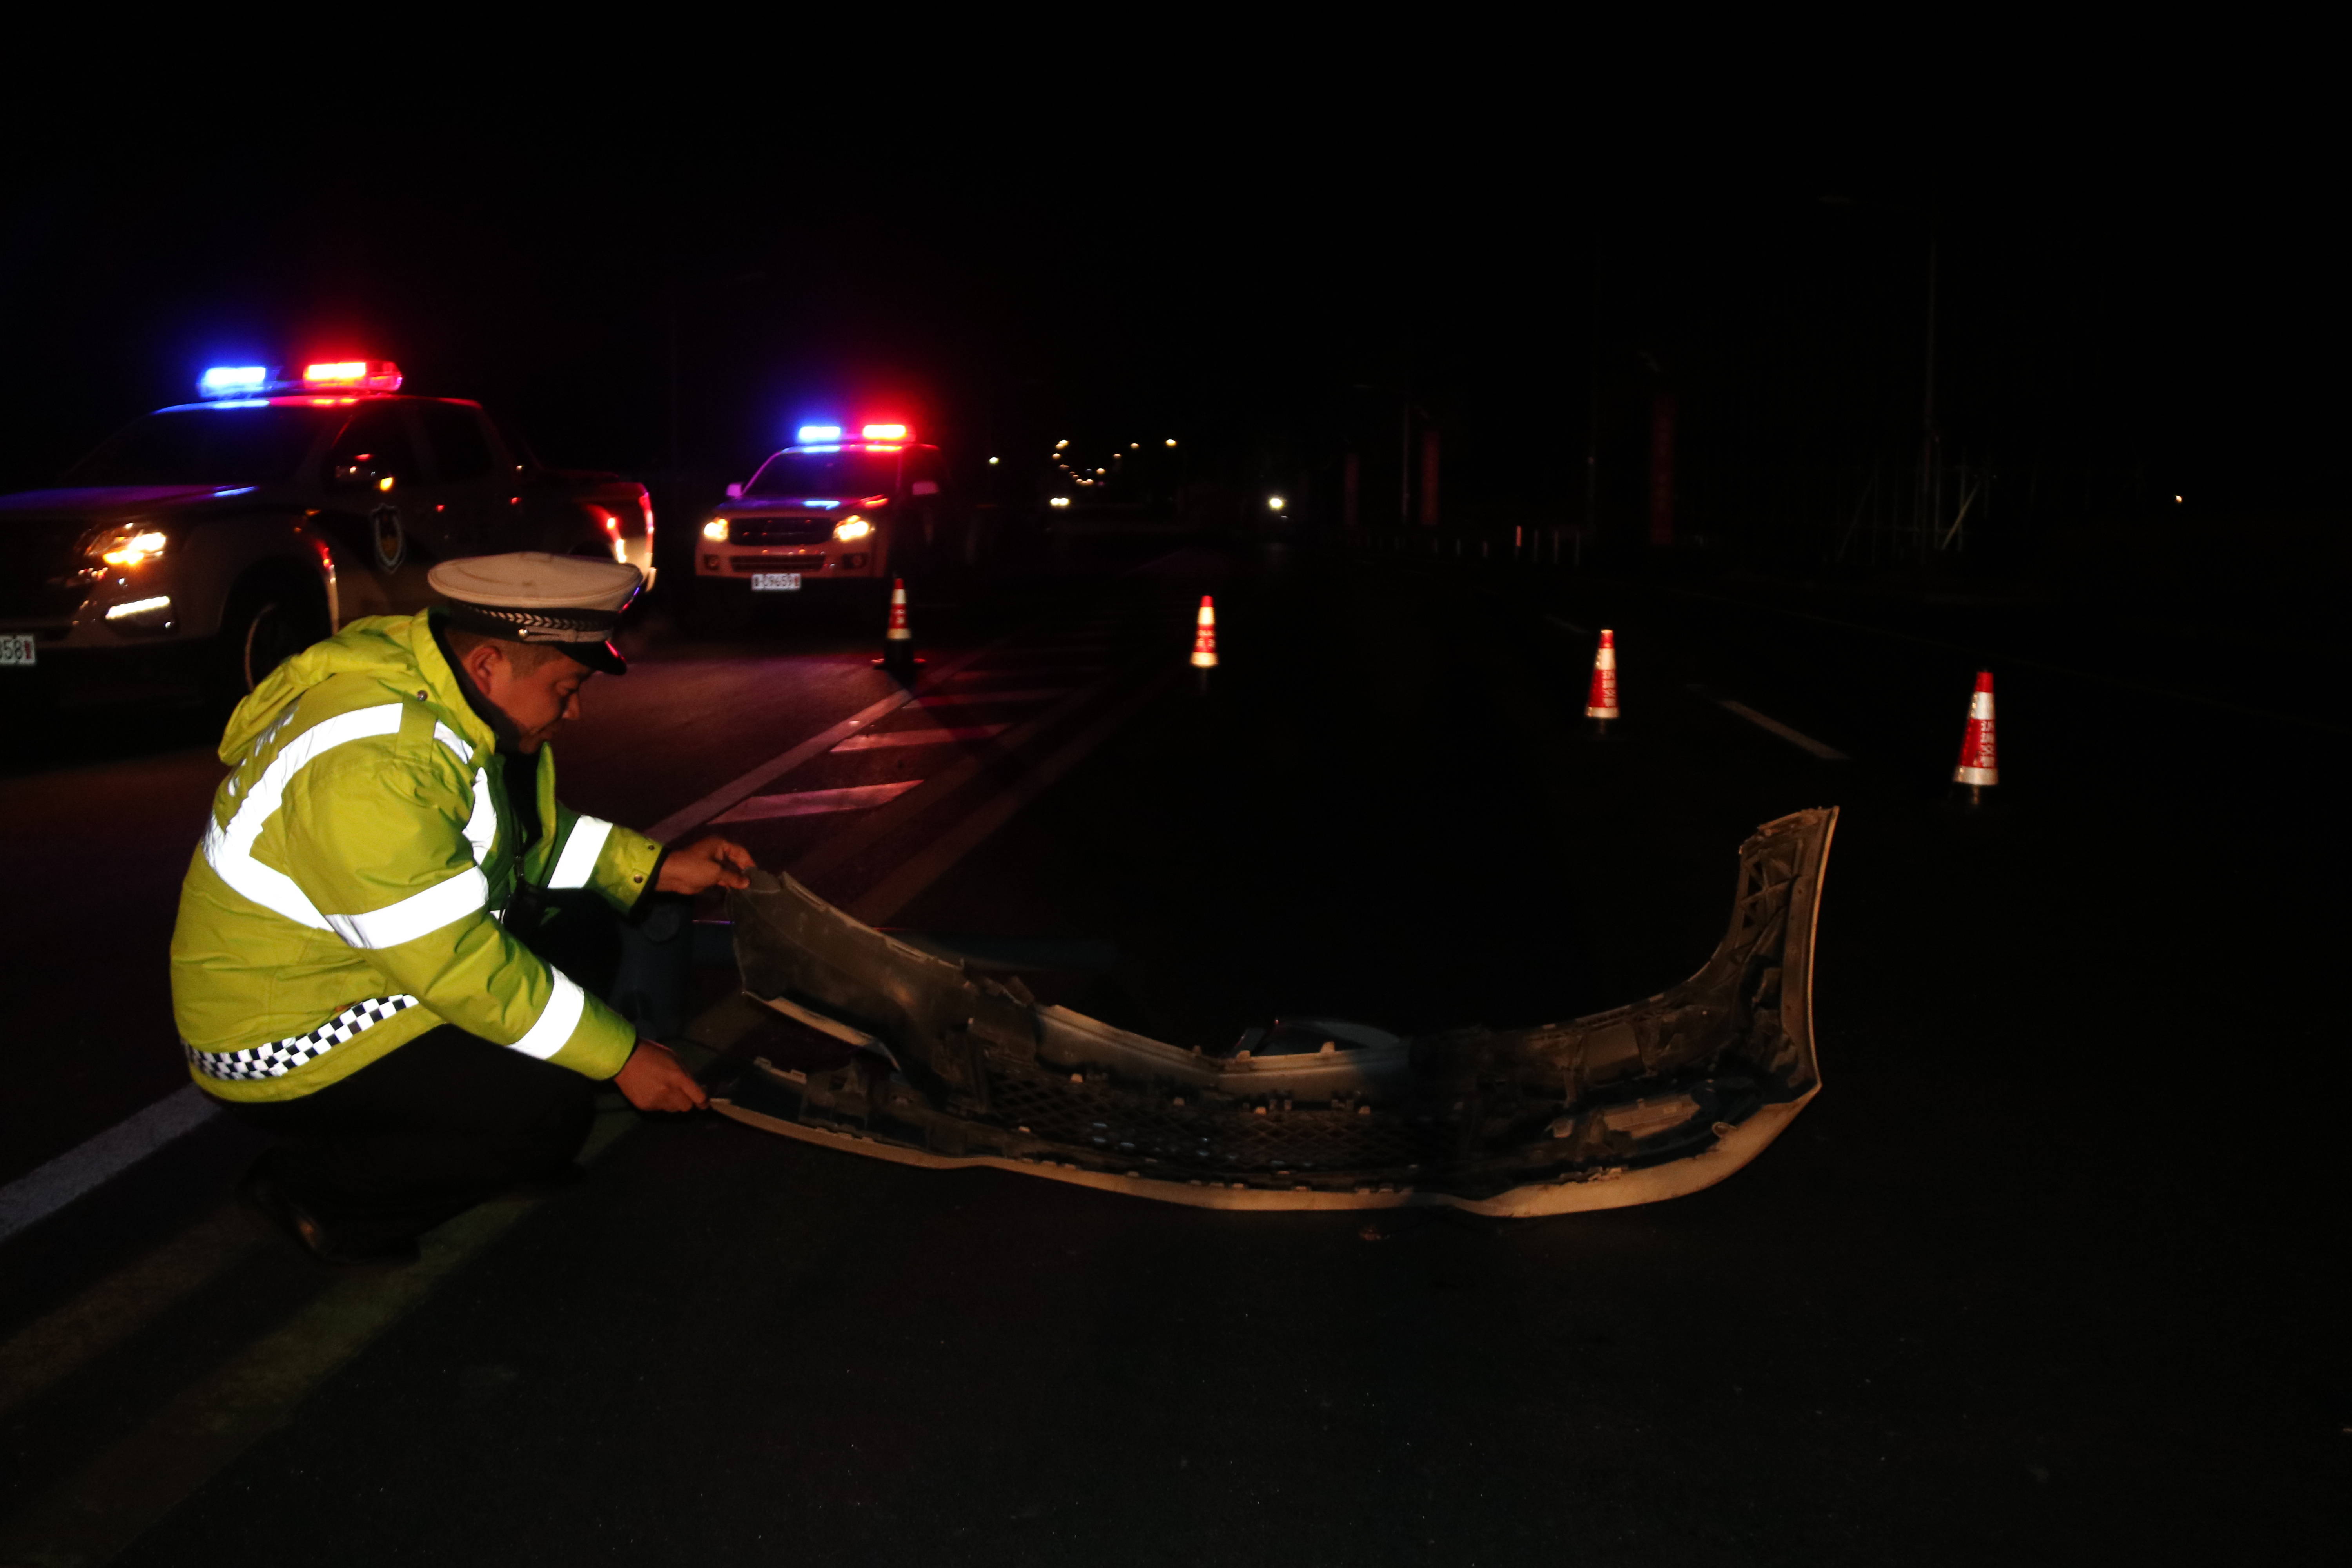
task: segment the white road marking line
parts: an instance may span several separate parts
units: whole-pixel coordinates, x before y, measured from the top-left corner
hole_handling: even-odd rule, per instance
[[[21,1406],[165,1314],[175,1303],[258,1249],[266,1238],[261,1228],[233,1202],[217,1208],[145,1254],[98,1280],[0,1343],[0,1415]]]
[[[265,1436],[286,1426],[303,1399],[367,1344],[428,1297],[452,1271],[491,1244],[542,1199],[506,1194],[468,1211],[421,1237],[421,1261],[400,1269],[362,1269],[335,1279],[303,1306],[194,1383],[173,1393],[141,1425],[0,1521],[0,1561],[100,1563],[112,1560],[173,1509]],[[641,1121],[625,1107],[599,1112],[578,1159],[589,1164]]]
[[[1065,775],[1139,711],[1171,688],[1182,670],[1171,666],[1118,703],[1083,731],[998,795],[982,804],[964,818],[943,832],[849,907],[854,918],[874,926],[886,922],[1012,818],[1021,808]]]
[[[832,749],[835,753],[897,747],[922,746],[990,738],[1010,728],[1009,722],[997,724],[955,727],[926,727],[887,731],[871,731],[850,737]]]
[[[713,825],[865,810],[886,804],[924,782],[917,779],[887,784],[754,796],[712,820]]]
[[[1846,754],[1737,700],[1713,696],[1696,686],[1692,690],[1738,716],[1820,758],[1833,761],[1851,760]]]
[[[946,679],[958,683],[994,679],[1035,679],[1041,674],[1050,678],[1091,676],[1100,674],[1108,667],[1098,663],[1080,666],[1058,666],[1045,670],[1031,669],[1008,670],[992,668],[964,670]]]
[[[1545,618],[1553,625],[1576,635],[1582,636],[1592,635],[1591,629],[1559,616],[1547,615]]]
[[[0,1241],[40,1221],[215,1116],[219,1107],[191,1083],[0,1189]]]
[[[2196,693],[2012,654],[1988,655],[1980,647],[1966,647],[1948,641],[1727,595],[1671,587],[1665,591],[1682,597],[1698,598],[1797,619],[1801,619],[1959,654],[1979,669],[1993,663],[2035,668],[2086,681],[2108,685],[2147,695],[2236,712],[2304,728],[2339,733],[2351,732],[2347,726],[2301,715],[2249,706]]]
[[[666,844],[688,829],[713,821],[718,815],[814,757],[830,751],[835,744],[916,699],[916,689],[902,689],[882,699],[646,828],[646,836]],[[1009,639],[1000,639],[950,662],[932,676],[933,684],[1004,646]]]
[[[830,834],[787,869],[793,878],[811,884],[858,858],[940,801],[950,799],[982,772],[1096,703],[1118,681],[1118,675],[1106,675],[1052,707],[1025,720],[988,748],[965,750],[955,762],[927,780],[925,788]]]
[[[1076,688],[1055,688],[1026,689],[1014,690],[928,694],[917,700],[918,705],[927,708],[942,705],[992,702],[1027,702],[1043,701],[1066,696]]]

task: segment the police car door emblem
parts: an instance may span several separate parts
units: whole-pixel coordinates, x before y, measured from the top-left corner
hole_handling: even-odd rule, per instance
[[[376,507],[370,514],[370,533],[373,554],[377,564],[384,571],[394,571],[403,563],[405,552],[404,529],[398,508],[387,501]]]

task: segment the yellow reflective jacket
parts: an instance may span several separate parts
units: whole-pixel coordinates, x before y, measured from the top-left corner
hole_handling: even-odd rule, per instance
[[[194,1078],[207,1092],[230,1100],[292,1100],[339,1080],[442,1023],[597,1079],[616,1074],[635,1044],[631,1025],[516,941],[499,922],[520,878],[548,889],[593,888],[621,911],[632,908],[656,869],[662,847],[641,835],[572,812],[556,802],[553,755],[543,746],[535,772],[541,837],[519,854],[492,731],[472,710],[424,615],[362,619],[283,664],[235,710],[218,752],[233,771],[217,790],[207,828],[185,876],[171,951],[174,1014]]]

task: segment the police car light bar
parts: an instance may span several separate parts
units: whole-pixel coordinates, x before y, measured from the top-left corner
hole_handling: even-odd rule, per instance
[[[797,440],[802,443],[839,441],[843,433],[841,426],[833,425],[808,425],[798,427]]]
[[[315,362],[305,366],[301,379],[305,388],[315,390],[365,390],[394,392],[400,388],[404,378],[394,362]]]
[[[270,374],[267,366],[249,365],[246,366],[215,366],[204,371],[198,380],[199,394],[205,397],[222,397],[253,394],[267,389]]]
[[[867,440],[901,441],[907,438],[908,427],[903,424],[866,424],[862,429],[862,437]]]

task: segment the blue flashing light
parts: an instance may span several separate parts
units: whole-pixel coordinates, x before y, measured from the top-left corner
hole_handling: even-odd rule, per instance
[[[835,510],[845,503],[836,500],[810,498],[803,500],[802,505],[823,510]]]
[[[214,400],[203,405],[194,405],[214,409],[238,409],[268,406],[270,401],[267,398],[246,398],[230,400]]]
[[[842,439],[843,428],[836,425],[808,425],[800,426],[797,433],[797,440],[802,443],[821,442],[835,442]]]
[[[247,365],[244,366],[217,366],[205,369],[199,378],[198,386],[201,396],[213,397],[252,394],[265,389],[268,382],[268,370],[266,366]]]
[[[835,453],[844,449],[842,446],[835,444],[830,445],[797,445],[791,449],[797,452],[813,453]]]

